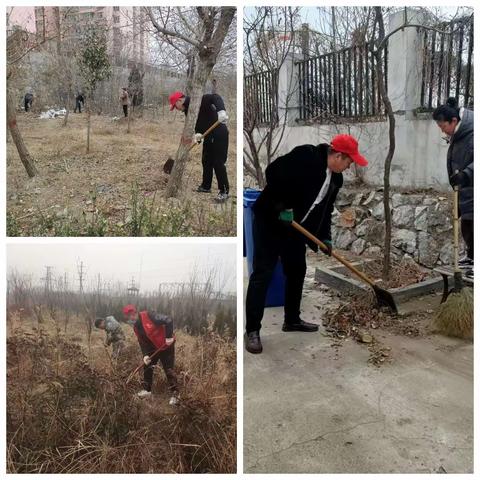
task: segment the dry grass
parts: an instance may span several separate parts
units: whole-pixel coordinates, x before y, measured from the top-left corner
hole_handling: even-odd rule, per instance
[[[8,228],[10,236],[67,236],[90,235],[131,236],[135,235],[174,236],[198,235],[225,236],[235,235],[236,227],[236,130],[231,124],[229,155],[227,165],[232,197],[226,205],[218,205],[213,201],[214,195],[199,194],[193,191],[201,182],[201,148],[193,148],[185,175],[182,195],[176,203],[169,202],[162,197],[169,177],[161,170],[167,158],[175,155],[183,126],[183,117],[169,115],[157,122],[136,118],[131,127],[131,133],[127,135],[125,122],[113,122],[110,117],[92,115],[91,153],[86,155],[86,115],[70,114],[68,127],[62,127],[63,119],[42,120],[30,114],[18,114],[18,124],[39,171],[39,175],[32,180],[27,177],[12,140],[7,143],[7,200]],[[149,214],[150,223],[139,232],[131,228],[133,207],[132,189]],[[212,191],[216,191],[215,178]],[[178,228],[178,216],[182,224]],[[176,222],[173,228],[169,225]]]
[[[62,334],[51,324],[39,331],[33,328],[19,328],[19,324],[28,325],[17,318],[7,340],[7,471],[13,473],[232,473],[236,470],[236,355],[234,343],[212,332],[195,338],[180,331],[177,337],[176,368],[180,382],[181,404],[177,407],[170,407],[163,372],[156,373],[152,399],[138,400],[134,394],[140,387],[139,379],[126,386],[125,379],[142,358],[135,340],[130,337],[123,362],[116,366],[112,364],[103,347],[98,345],[103,336],[96,331],[89,356],[81,335],[74,338]]]

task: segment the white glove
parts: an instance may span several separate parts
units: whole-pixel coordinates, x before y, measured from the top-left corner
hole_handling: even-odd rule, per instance
[[[228,121],[228,116],[225,110],[221,110],[217,112],[218,117],[218,121],[219,121],[222,123],[226,123],[227,119]]]
[[[166,340],[165,341],[167,346],[169,346],[174,343],[174,339],[172,338],[166,338]]]
[[[150,365],[151,363],[151,359],[147,354],[145,357],[144,355],[143,361],[146,366]]]
[[[194,141],[199,144],[203,142],[203,135],[200,133],[195,133],[194,137]]]

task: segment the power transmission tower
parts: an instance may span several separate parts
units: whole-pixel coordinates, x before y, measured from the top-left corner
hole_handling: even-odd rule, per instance
[[[81,261],[81,262],[77,264],[77,270],[79,278],[79,291],[82,295],[83,293],[83,284],[85,276],[85,273],[83,261]]]
[[[47,294],[51,291],[52,285],[52,271],[53,267],[51,266],[45,266],[46,272],[45,276],[40,280],[44,280],[44,290],[45,294]]]

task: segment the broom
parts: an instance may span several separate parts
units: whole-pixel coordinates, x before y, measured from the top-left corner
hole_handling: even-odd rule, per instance
[[[458,237],[459,229],[458,206],[458,186],[454,186],[453,205],[453,224],[454,246],[454,287],[452,291],[445,302],[441,304],[432,323],[433,331],[454,337],[473,340],[473,291],[469,288],[464,288],[463,284],[462,275],[458,265],[459,249],[459,242]]]

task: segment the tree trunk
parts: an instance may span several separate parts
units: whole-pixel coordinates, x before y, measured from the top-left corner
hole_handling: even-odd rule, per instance
[[[86,153],[89,154],[90,150],[90,134],[91,122],[91,118],[90,103],[87,108],[87,144]]]
[[[18,152],[20,158],[24,166],[29,177],[32,178],[38,174],[38,171],[30,154],[25,144],[17,124],[15,102],[14,97],[11,91],[7,89],[7,122],[9,130]]]
[[[130,104],[128,107],[127,124],[127,133],[130,133],[131,119],[133,112],[133,102],[130,102]]]
[[[166,197],[178,197],[180,191],[182,187],[183,176],[188,159],[188,149],[193,140],[194,130],[195,125],[199,110],[202,97],[202,92],[214,64],[204,60],[199,62],[192,85],[192,89],[190,97],[190,102],[187,116],[185,122],[180,143],[176,154],[176,158],[166,191]]]
[[[67,107],[66,109],[66,114],[64,118],[63,125],[63,127],[66,127],[67,125],[69,113],[69,109]]]
[[[392,228],[390,204],[390,177],[391,165],[395,150],[396,143],[395,132],[395,118],[390,100],[384,82],[383,58],[382,54],[387,47],[388,44],[375,51],[375,65],[378,89],[388,117],[389,125],[389,146],[384,165],[384,178],[383,199],[385,219],[385,232],[384,249],[383,270],[382,275],[384,280],[387,281],[390,275],[391,261],[390,255],[391,251],[391,238]],[[385,38],[385,33],[382,12],[382,7],[375,7],[376,17],[376,21],[379,27],[379,43]]]

